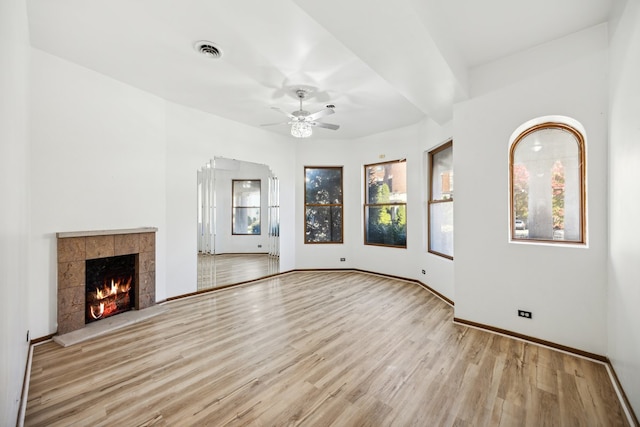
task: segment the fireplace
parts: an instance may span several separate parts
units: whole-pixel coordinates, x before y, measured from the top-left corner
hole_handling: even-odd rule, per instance
[[[155,228],[146,227],[136,229],[57,233],[58,281],[58,334],[64,334],[83,328],[87,325],[130,310],[140,310],[155,305]]]
[[[85,261],[86,279],[85,308],[85,323],[89,323],[115,315],[135,308],[135,268],[137,255],[132,254],[119,256],[95,259]]]

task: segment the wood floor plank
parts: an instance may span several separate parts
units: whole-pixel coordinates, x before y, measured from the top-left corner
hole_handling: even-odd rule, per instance
[[[296,272],[245,285],[165,303],[166,313],[112,333],[64,349],[51,341],[34,347],[25,426],[87,425],[166,426],[185,425],[246,426],[312,425],[317,426],[385,425],[394,426],[457,426],[628,425],[603,364],[528,343],[452,323],[453,309],[421,287],[405,281],[357,272]]]

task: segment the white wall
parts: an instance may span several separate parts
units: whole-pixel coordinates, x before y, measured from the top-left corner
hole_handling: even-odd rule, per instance
[[[296,268],[300,269],[321,268],[357,268],[354,259],[354,249],[360,236],[354,232],[354,223],[359,211],[353,207],[353,200],[359,200],[359,192],[360,188],[356,166],[351,165],[355,150],[352,141],[344,140],[325,140],[318,138],[313,138],[295,140],[296,153],[295,166],[293,171],[295,179],[295,194],[299,204],[296,208],[295,223],[296,237],[294,242],[296,255]],[[344,205],[343,216],[343,244],[304,244],[305,217],[304,204],[305,179],[304,166],[343,166],[343,201]],[[346,258],[346,262],[339,262],[340,258]]]
[[[640,262],[640,226],[636,224],[640,214],[639,184],[640,180],[640,79],[640,4],[636,1],[620,2],[623,7],[618,11],[620,20],[613,30],[611,44],[611,77],[609,147],[609,233],[610,245],[609,256],[608,355],[636,414],[640,414],[640,309]]]
[[[56,232],[129,228],[144,226],[158,227],[156,242],[156,275],[157,295],[161,298],[166,294],[165,267],[166,240],[165,213],[165,164],[164,101],[156,97],[33,48],[31,68],[31,174],[30,257],[29,302],[32,333],[37,337],[54,333],[57,328],[57,291]]]
[[[215,242],[215,254],[236,253],[268,253],[268,206],[270,169],[267,165],[244,161],[238,163],[238,169],[230,170],[215,170],[216,223]],[[260,201],[261,207],[260,216],[261,234],[247,235],[233,235],[232,230],[233,214],[232,209],[233,197],[232,180],[245,179],[260,180]]]
[[[32,336],[39,337],[54,333],[57,327],[56,299],[56,232],[150,226],[158,227],[156,257],[156,296],[158,300],[195,291],[197,287],[197,248],[196,185],[197,170],[216,155],[268,163],[281,179],[284,190],[281,195],[282,233],[282,269],[293,269],[295,253],[285,246],[293,239],[293,186],[289,165],[293,163],[294,152],[288,148],[289,139],[167,102],[157,97],[61,59],[34,49],[31,71],[31,99],[32,141],[30,156],[32,171],[30,185],[32,190],[31,231],[29,265],[29,307]]]
[[[426,252],[426,245],[423,231],[425,227],[423,220],[422,194],[425,187],[424,178],[421,174],[423,162],[423,158],[421,126],[416,125],[374,135],[355,141],[354,147],[358,154],[355,162],[357,166],[360,193],[357,199],[359,219],[357,230],[360,236],[359,241],[360,246],[355,253],[355,261],[360,269],[378,272],[406,278],[415,278],[421,270],[417,262],[417,255]],[[406,159],[407,179],[407,249],[401,249],[367,245],[363,245],[363,241],[364,165],[393,160]]]
[[[448,140],[451,136],[450,125],[442,127],[431,120],[425,120],[419,124],[350,141],[310,139],[297,141],[296,178],[296,198],[304,201],[304,166],[343,166],[344,244],[304,244],[304,212],[302,204],[297,208],[296,230],[301,230],[295,242],[297,257],[296,267],[301,269],[308,268],[353,268],[419,280],[449,298],[453,298],[453,262],[426,252],[426,189],[424,157],[426,151]],[[407,158],[407,249],[364,245],[363,218],[364,165]],[[426,269],[426,275],[422,275],[421,269]],[[346,258],[345,262],[339,261],[342,257]]]
[[[454,268],[455,261],[420,250],[417,257],[416,272],[418,276],[414,278],[426,284],[455,303]],[[422,177],[426,177],[420,195],[421,213],[421,224],[427,224],[429,186],[431,185],[429,180],[430,172],[428,168],[428,158],[427,153],[450,140],[453,134],[451,122],[441,126],[431,120],[427,120],[420,129],[420,148],[423,153],[422,168],[419,175],[422,184]],[[428,246],[427,226],[422,229],[423,239],[423,249]],[[456,173],[456,142],[453,141],[454,182]],[[456,208],[456,190],[454,186],[454,213]],[[425,270],[426,274],[422,276],[421,269]],[[456,255],[454,246],[454,260]]]
[[[2,295],[0,304],[0,425],[16,425],[21,391],[28,350],[27,334],[28,324],[27,283],[29,270],[27,265],[28,251],[27,243],[28,227],[27,223],[29,191],[28,182],[28,145],[27,118],[29,55],[28,34],[25,2],[21,0],[0,1],[0,99],[0,229],[0,288]]]
[[[454,107],[455,221],[455,317],[508,330],[602,355],[606,354],[606,312],[607,188],[606,183],[607,169],[607,26],[600,26],[562,40],[487,65],[471,72],[472,86],[483,87],[477,96]],[[508,160],[509,139],[513,131],[526,121],[546,115],[562,115],[574,118],[586,128],[588,247],[509,243]],[[533,312],[531,320],[516,317],[518,308]],[[557,43],[564,48],[564,58],[557,62]],[[542,71],[532,75],[526,71],[530,65]],[[539,63],[548,59],[546,68]],[[493,74],[495,81],[486,81]]]
[[[197,288],[197,171],[210,160],[218,156],[258,163],[267,164],[280,180],[282,190],[280,195],[281,233],[281,272],[294,269],[295,255],[293,246],[295,201],[293,186],[294,173],[292,167],[295,155],[290,138],[237,123],[172,103],[167,103],[166,119],[167,151],[167,231],[169,244],[167,248],[167,281],[170,285],[166,297],[195,292]]]

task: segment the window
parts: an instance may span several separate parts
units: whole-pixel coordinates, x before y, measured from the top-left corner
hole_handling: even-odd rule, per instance
[[[343,196],[342,167],[307,167],[305,169],[305,243],[343,243]]]
[[[365,186],[365,194],[364,217],[365,225],[364,236],[365,244],[398,247],[406,248],[406,199],[406,160],[395,161],[368,165],[364,166]]]
[[[510,152],[510,178],[511,240],[516,241],[525,241],[579,243],[585,243],[585,223],[584,219],[585,205],[585,179],[584,139],[582,134],[574,128],[563,123],[547,122],[530,127],[521,133],[513,142]]]
[[[232,180],[232,198],[233,202],[232,211],[232,235],[261,235],[261,181],[259,180]]]
[[[451,141],[433,150],[428,153],[429,162],[430,180],[428,206],[428,252],[447,258],[453,259],[453,193],[454,189],[453,178],[453,143]]]

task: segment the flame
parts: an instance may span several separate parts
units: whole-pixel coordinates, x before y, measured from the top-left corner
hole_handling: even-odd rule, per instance
[[[99,319],[104,313],[104,303],[100,303],[99,306],[99,311],[97,315],[96,316],[94,309],[97,307],[93,306],[90,307],[91,315],[94,319]]]
[[[118,292],[121,293],[125,293],[130,291],[131,287],[131,285],[132,277],[129,277],[128,281],[125,283],[119,284],[118,288]]]
[[[111,296],[117,295],[123,293],[129,292],[131,288],[132,277],[128,277],[130,278],[125,282],[115,281],[113,278],[111,281],[111,286],[105,285],[102,289],[96,288],[95,294],[96,300],[102,300],[107,298]]]
[[[96,287],[95,293],[91,293],[90,298],[91,303],[89,305],[90,316],[95,320],[108,317],[121,311],[123,307],[128,306],[130,300],[129,291],[131,290],[133,277],[130,276],[126,279],[118,279],[120,278],[111,279],[110,286],[106,280],[102,288]]]

